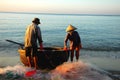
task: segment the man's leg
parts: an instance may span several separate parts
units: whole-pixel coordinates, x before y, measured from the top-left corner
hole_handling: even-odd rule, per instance
[[[33,50],[33,57],[34,67],[37,69],[38,68],[37,63],[37,47],[34,47]]]
[[[31,57],[29,56],[27,56],[28,63],[28,67],[32,67],[31,62]]]
[[[76,60],[78,61],[79,60],[79,56],[80,48],[78,47],[76,47]]]
[[[34,65],[35,68],[37,68],[37,58],[35,57],[33,57]]]
[[[28,66],[31,67],[32,67],[31,60],[31,47],[26,47],[25,49],[26,57],[28,62]]]
[[[71,52],[71,62],[73,62],[74,54],[74,50],[69,51]]]

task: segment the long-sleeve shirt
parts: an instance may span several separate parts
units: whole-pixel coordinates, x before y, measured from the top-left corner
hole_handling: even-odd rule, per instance
[[[26,30],[25,37],[25,47],[32,47],[37,46],[37,38],[39,42],[39,45],[42,41],[41,31],[38,25],[37,25],[33,23],[29,25],[28,25]]]
[[[81,44],[81,40],[79,35],[77,31],[72,31],[74,32],[68,33],[67,34],[64,41],[64,46],[67,46],[67,42],[69,39],[70,43],[70,48],[73,47],[79,46]]]

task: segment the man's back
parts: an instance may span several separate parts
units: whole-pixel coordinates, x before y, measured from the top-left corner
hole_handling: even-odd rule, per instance
[[[67,35],[69,35],[68,39],[70,40],[70,46],[77,46],[81,43],[80,38],[80,37],[77,31],[73,31],[72,33],[71,31],[71,35],[69,34]]]
[[[36,26],[33,22],[32,24],[28,25],[25,35],[25,47],[37,46],[37,41],[36,32],[36,28],[37,24]]]

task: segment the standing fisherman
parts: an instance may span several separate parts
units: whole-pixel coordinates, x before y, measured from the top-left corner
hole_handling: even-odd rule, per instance
[[[26,55],[28,62],[28,66],[32,67],[32,62],[34,62],[34,67],[37,68],[37,61],[36,63],[37,59],[37,55],[36,57],[37,53],[37,47],[38,49],[37,44],[37,40],[38,40],[40,47],[41,51],[43,48],[43,44],[42,43],[43,41],[42,40],[41,31],[38,25],[40,24],[40,22],[39,18],[34,18],[32,22],[32,24],[28,25],[26,30],[25,37],[25,49]]]
[[[81,47],[82,49],[81,41],[80,37],[77,31],[74,31],[78,28],[73,27],[75,26],[70,25],[66,28],[66,32],[68,32],[65,38],[64,43],[64,50],[67,50],[67,43],[68,39],[70,42],[70,46],[71,60],[72,63],[74,56],[74,50],[76,52],[75,56],[76,54],[76,58],[77,62],[79,58],[79,54]]]

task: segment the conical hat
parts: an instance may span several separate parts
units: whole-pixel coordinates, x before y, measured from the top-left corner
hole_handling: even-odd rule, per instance
[[[66,28],[66,32],[69,32],[77,29],[77,28],[73,26],[71,24]]]

